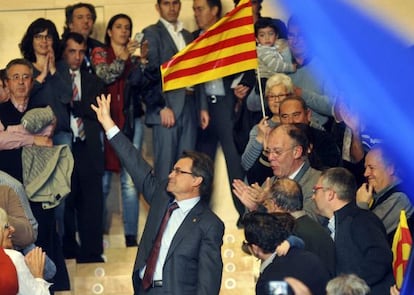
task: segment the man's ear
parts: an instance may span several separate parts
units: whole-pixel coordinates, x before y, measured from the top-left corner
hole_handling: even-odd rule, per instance
[[[394,176],[395,176],[396,172],[395,170],[395,166],[392,164],[387,167],[386,168],[388,174]]]
[[[336,192],[330,189],[329,191],[328,189],[328,200],[331,201],[334,199]]]
[[[212,9],[213,14],[217,16],[217,18],[218,20],[221,16],[218,15],[218,7],[216,6],[215,5]]]
[[[294,158],[297,159],[302,158],[300,157],[304,156],[304,152],[302,146],[298,145],[294,147]]]
[[[311,122],[312,112],[310,109],[307,109],[306,112],[306,117],[309,123]]]
[[[200,186],[203,181],[203,177],[201,176],[195,176],[197,177],[193,177],[193,180],[194,186]]]
[[[261,250],[260,247],[255,244],[250,244],[251,249],[252,253],[255,257],[259,258]]]

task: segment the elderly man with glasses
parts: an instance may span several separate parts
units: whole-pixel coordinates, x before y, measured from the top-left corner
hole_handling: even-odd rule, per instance
[[[284,124],[278,126],[269,133],[265,153],[267,154],[273,174],[273,178],[268,178],[262,186],[256,183],[249,186],[239,179],[233,182],[233,191],[249,210],[256,210],[259,205],[263,203],[266,193],[270,188],[271,184],[277,179],[286,177],[295,180],[301,187],[303,195],[303,208],[307,214],[318,222],[320,219],[317,214],[315,206],[311,199],[312,195],[312,188],[321,172],[311,167],[308,160],[309,144],[308,139],[304,131],[298,127],[292,124]]]

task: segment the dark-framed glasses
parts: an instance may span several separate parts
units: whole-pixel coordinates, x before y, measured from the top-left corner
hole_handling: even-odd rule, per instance
[[[40,34],[35,34],[34,37],[34,39],[38,40],[47,41],[52,41],[53,39],[52,35],[49,34],[45,35],[38,33]]]
[[[192,172],[184,171],[179,168],[174,168],[171,170],[171,174],[173,172],[178,175],[183,174],[193,175],[193,173]]]
[[[285,94],[280,94],[276,95],[272,94],[269,94],[266,96],[269,101],[281,101],[286,98],[286,97],[290,95],[290,93],[283,93]]]
[[[312,193],[315,194],[316,194],[318,190],[325,190],[329,189],[329,188],[322,186],[314,186],[312,189]]]

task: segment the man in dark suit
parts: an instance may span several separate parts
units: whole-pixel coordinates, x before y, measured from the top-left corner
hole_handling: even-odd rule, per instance
[[[370,295],[388,294],[390,288],[394,281],[392,270],[392,253],[388,243],[385,228],[381,221],[375,214],[370,211],[358,208],[356,204],[356,182],[354,176],[344,168],[340,167],[327,169],[322,173],[313,189],[314,192],[313,197],[317,208],[322,215],[329,219],[328,227],[335,242],[336,264],[336,274],[342,274],[353,273],[365,280],[371,289]]]
[[[213,177],[213,163],[205,154],[194,152],[184,152],[180,159],[176,162],[167,180],[159,181],[152,172],[152,167],[144,160],[139,152],[121,132],[112,120],[109,113],[110,98],[101,97],[98,101],[98,108],[93,106],[111,144],[134,181],[136,188],[140,190],[149,204],[150,208],[133,271],[134,294],[186,294],[213,295],[219,293],[222,273],[221,245],[224,232],[224,223],[213,213],[204,200],[211,194]],[[150,258],[167,209],[174,203],[178,203],[178,208],[173,211],[162,236],[159,255],[150,286],[146,287],[144,283]]]
[[[155,174],[159,180],[165,179],[168,175],[175,162],[181,154],[183,150],[193,150],[195,145],[197,126],[197,118],[196,105],[192,90],[184,88],[163,92],[162,89],[161,78],[159,81],[144,99],[147,109],[145,119],[146,124],[152,127],[154,155],[154,166]],[[172,58],[172,56],[182,49],[193,40],[191,33],[184,29],[182,23],[178,19],[182,3],[178,0],[157,0],[156,8],[160,16],[160,20],[155,24],[151,25],[143,30],[144,36],[144,40],[148,40],[149,47],[147,68],[160,74],[160,65]],[[205,111],[200,117],[205,118]]]
[[[63,58],[68,66],[62,75],[71,85],[76,84],[80,100],[74,97],[70,105],[70,118],[74,141],[72,145],[72,150],[74,158],[74,171],[72,176],[71,195],[66,199],[65,210],[65,231],[63,241],[65,257],[76,257],[78,262],[103,262],[101,255],[103,251],[103,207],[102,180],[104,159],[101,141],[101,128],[90,105],[96,103],[96,96],[104,92],[104,83],[94,75],[80,69],[86,49],[86,42],[82,35],[75,33],[67,33],[62,40],[63,48]],[[75,237],[76,223],[81,244],[79,250]]]
[[[303,282],[310,290],[314,294],[324,294],[326,285],[330,277],[328,271],[319,258],[315,254],[299,248],[291,248],[285,256],[277,256],[275,251],[277,246],[281,244],[292,232],[294,224],[294,218],[288,213],[275,213],[271,214],[258,212],[253,212],[246,215],[243,220],[246,242],[249,246],[251,253],[262,261],[260,269],[260,275],[256,284],[256,295],[279,294],[288,294],[284,293],[272,292],[272,282],[277,281],[283,281],[285,277],[293,277]]]
[[[195,89],[197,99],[201,102],[207,103],[208,107],[209,124],[204,128],[201,126],[203,130],[199,130],[197,138],[197,150],[206,153],[214,160],[219,142],[221,146],[225,157],[228,176],[230,184],[234,179],[244,179],[244,172],[241,163],[241,158],[235,144],[233,131],[234,123],[234,112],[236,105],[236,99],[231,85],[234,79],[234,75],[198,84]],[[194,16],[197,24],[200,30],[194,33],[195,38],[206,31],[221,18],[222,4],[220,0],[193,0],[193,6]],[[244,215],[245,209],[237,197],[233,195],[233,202],[240,217]],[[240,221],[237,226],[241,226]]]

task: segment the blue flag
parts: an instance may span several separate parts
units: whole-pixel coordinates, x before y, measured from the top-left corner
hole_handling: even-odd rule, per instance
[[[289,13],[296,16],[308,42],[313,52],[323,64],[323,68],[318,69],[318,75],[324,75],[334,81],[341,93],[341,97],[350,105],[364,122],[369,122],[371,128],[384,139],[384,144],[390,151],[399,167],[403,167],[404,175],[411,178],[414,173],[414,93],[414,50],[410,50],[400,37],[393,33],[382,24],[365,14],[357,8],[339,0],[282,0],[282,4]],[[405,279],[401,294],[414,294],[414,280]],[[411,184],[410,198],[414,197],[414,192]],[[406,273],[406,278],[410,277],[410,273]],[[408,270],[412,269],[411,265]]]

